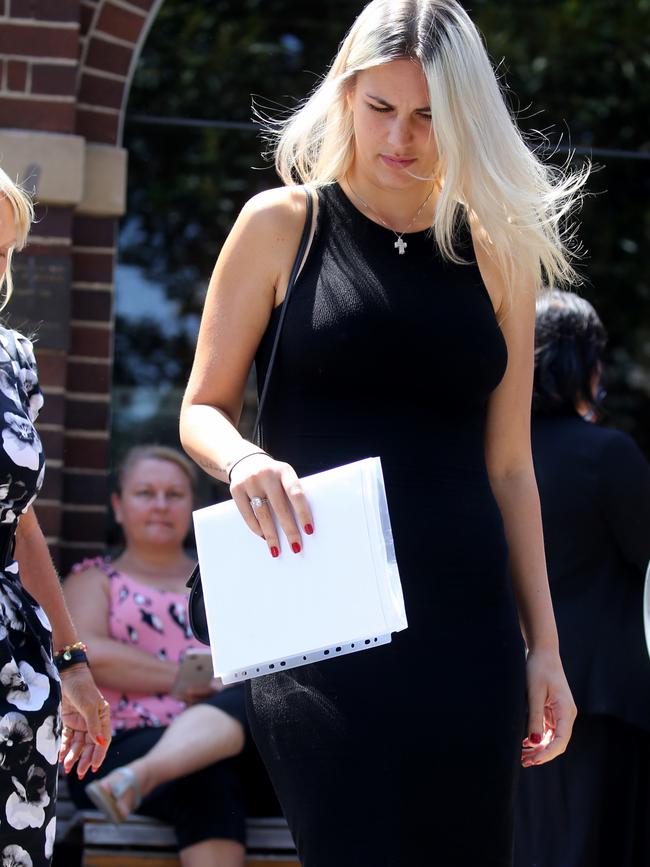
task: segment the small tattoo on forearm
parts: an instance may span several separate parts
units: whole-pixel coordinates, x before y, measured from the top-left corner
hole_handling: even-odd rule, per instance
[[[204,458],[198,460],[198,464],[205,469],[214,471],[224,473],[226,472],[225,468],[220,466],[209,459]]]

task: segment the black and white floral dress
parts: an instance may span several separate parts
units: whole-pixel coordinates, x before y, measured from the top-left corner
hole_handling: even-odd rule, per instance
[[[13,558],[13,537],[20,516],[34,500],[42,484],[45,460],[41,443],[33,425],[43,401],[37,378],[32,346],[24,336],[0,326],[0,415],[1,419],[0,470],[0,867],[48,867],[51,862],[56,826],[55,811],[57,770],[60,733],[60,680],[51,658],[51,629],[45,613],[21,584],[18,564]]]

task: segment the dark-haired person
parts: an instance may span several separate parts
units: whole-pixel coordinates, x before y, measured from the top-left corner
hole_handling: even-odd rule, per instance
[[[643,575],[650,556],[650,468],[638,447],[627,434],[597,425],[603,350],[607,333],[590,303],[574,294],[552,290],[537,303],[534,397],[533,454],[542,507],[546,556],[564,666],[579,710],[570,749],[554,762],[534,769],[521,780],[518,800],[515,853],[515,867],[647,867],[650,863],[650,666],[643,633],[642,604]]]

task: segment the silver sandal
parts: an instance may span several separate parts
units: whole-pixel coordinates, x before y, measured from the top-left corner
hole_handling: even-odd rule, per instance
[[[130,789],[134,791],[134,798],[131,812],[135,812],[141,804],[142,796],[139,782],[134,772],[129,767],[122,767],[114,770],[109,776],[115,775],[117,779],[107,784],[107,778],[91,782],[85,787],[85,792],[95,807],[114,823],[123,823],[127,817],[123,816],[119,809],[117,801]]]

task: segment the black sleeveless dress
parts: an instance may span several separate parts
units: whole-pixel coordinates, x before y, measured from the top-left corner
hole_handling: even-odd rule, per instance
[[[474,258],[468,229],[459,230],[459,248],[468,264],[445,263],[430,232],[408,233],[406,254],[397,253],[394,234],[360,214],[336,183],[319,191],[319,219],[310,252],[289,305],[262,426],[263,447],[304,475],[370,456],[381,456],[409,626],[386,646],[250,681],[248,700],[253,735],[272,778],[305,867],[457,867],[507,867],[511,864],[513,804],[525,718],[525,658],[507,563],[507,550],[501,516],[489,484],[484,456],[486,402],[506,371],[507,349]],[[277,308],[258,352],[258,379],[263,379],[279,312]]]

